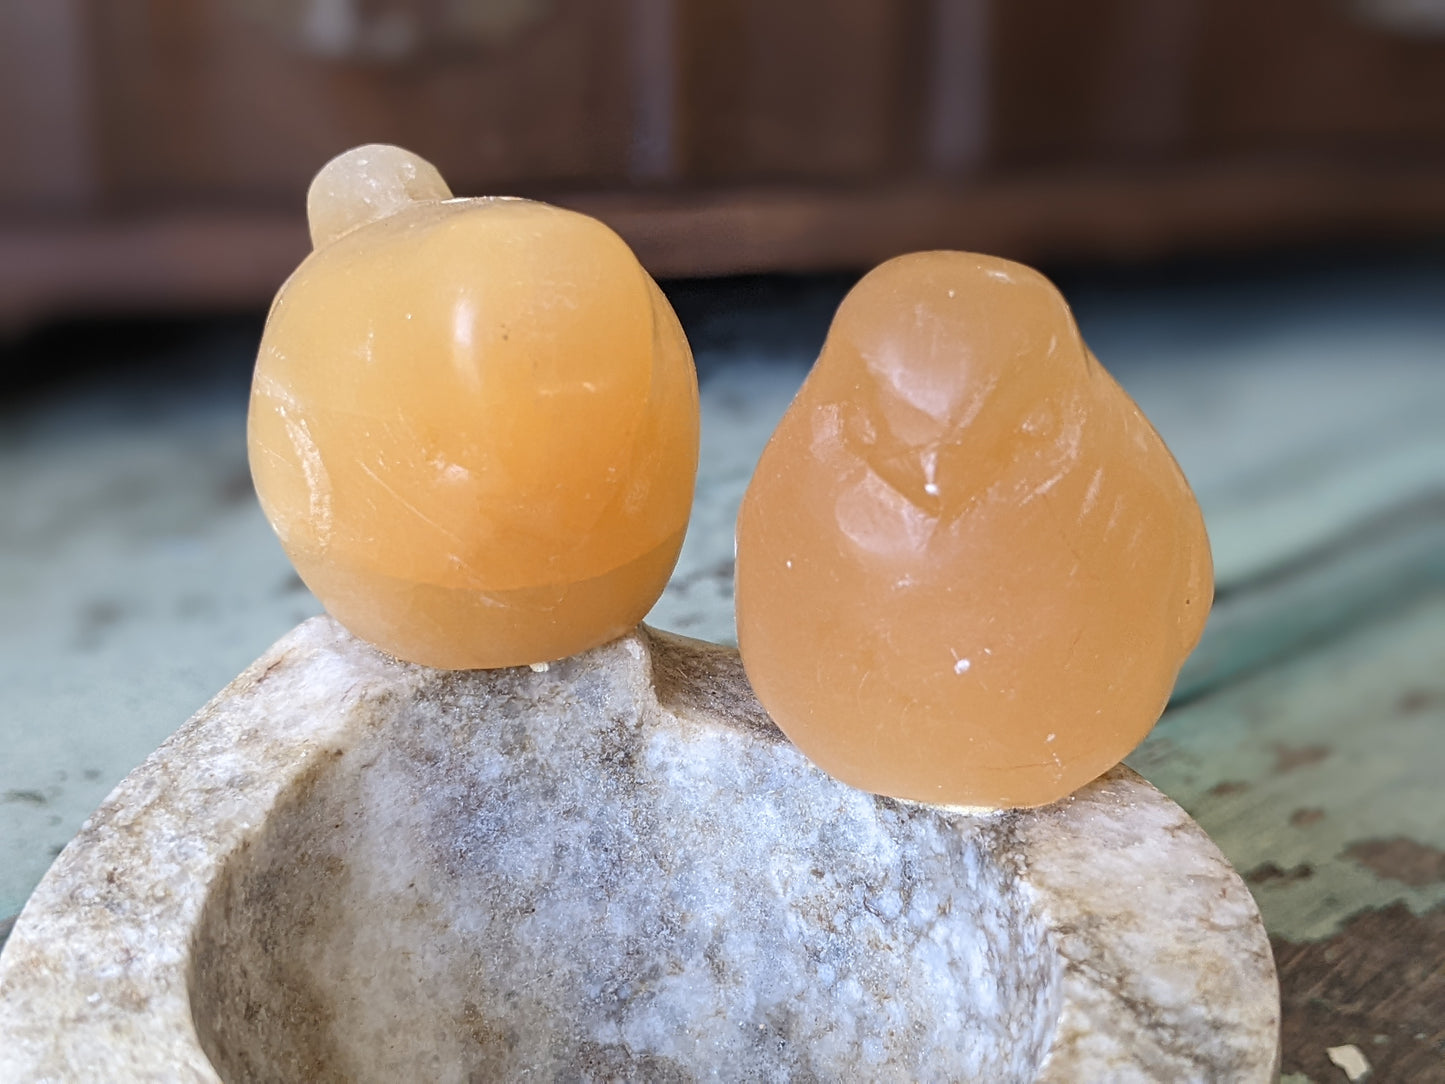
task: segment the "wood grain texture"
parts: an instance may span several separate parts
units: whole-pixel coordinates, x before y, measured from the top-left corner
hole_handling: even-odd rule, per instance
[[[1338,163],[1307,165],[1249,162],[1209,169],[1136,171],[1081,171],[1020,175],[958,185],[912,183],[841,190],[814,188],[585,193],[540,189],[525,192],[595,215],[619,231],[655,276],[708,276],[771,271],[858,270],[904,252],[940,248],[983,251],[1031,262],[1062,259],[1142,260],[1189,252],[1222,252],[1303,241],[1397,238],[1406,240],[1445,235],[1445,167],[1442,163],[1384,172]],[[213,211],[125,216],[39,228],[0,224],[0,324],[15,325],[51,314],[247,307],[263,305],[307,251],[305,226],[297,213]],[[457,191],[485,192],[485,187],[457,184]]]
[[[1115,24],[1100,65],[1093,133],[1101,149],[1113,157],[1156,157],[1185,150],[1190,133],[1189,114],[1191,91],[1196,77],[1198,30],[1205,4],[1198,0],[1131,0]]]
[[[632,180],[646,184],[673,180],[677,170],[678,98],[679,71],[677,17],[678,0],[630,0],[631,21],[630,28],[632,113],[631,119],[630,162]]]
[[[1445,908],[1435,908],[1419,916],[1400,903],[1353,915],[1338,933],[1320,942],[1272,941],[1282,988],[1283,1071],[1305,1074],[1321,1082],[1341,1079],[1325,1052],[1331,1046],[1355,1044],[1372,1066],[1372,1080],[1433,1084],[1445,1080],[1445,972]]]
[[[293,220],[310,177],[329,157],[359,142],[399,142],[437,163],[455,191],[547,197],[602,214],[635,244],[654,273],[676,275],[861,268],[903,251],[942,246],[982,249],[1025,259],[1139,259],[1265,244],[1445,235],[1445,39],[1401,33],[1359,16],[1350,3],[1165,0],[1010,0],[507,0],[523,12],[504,34],[394,54],[323,48],[291,25],[332,0],[286,9],[283,0],[61,0],[0,11],[0,141],[13,150],[0,184],[1,321],[39,314],[259,302],[294,263]],[[427,42],[444,35],[442,4],[405,3]],[[204,252],[232,235],[236,221],[255,222],[258,233]],[[374,11],[364,0],[336,0],[340,13]]]
[[[78,225],[0,230],[0,330],[52,317],[77,314],[230,311],[263,306],[310,248],[305,222],[298,216],[224,214],[172,215]]]
[[[993,160],[998,165],[1025,165],[1059,161],[1097,161],[1101,158],[1100,136],[1107,123],[1101,114],[1112,91],[1108,66],[1120,47],[1120,36],[1132,6],[1131,0],[1104,0],[1087,6],[1063,0],[1014,0],[994,5],[991,29]]]
[[[992,61],[990,55],[991,3],[987,0],[933,0],[928,30],[931,45],[928,78],[927,124],[928,162],[931,171],[944,175],[960,174],[978,169],[987,159],[992,123]]]
[[[694,184],[815,181],[837,184],[904,173],[917,162],[926,71],[922,5],[889,0],[720,0],[705,2],[679,4],[680,100],[683,113],[682,174]]]
[[[564,198],[564,202],[605,219],[633,244],[650,270],[659,275],[708,275],[777,270],[862,269],[903,252],[954,247],[1029,261],[1060,259],[1144,260],[1179,253],[1253,248],[1267,244],[1359,238],[1418,238],[1445,231],[1445,158],[1436,164],[1383,172],[1345,162],[1288,163],[1255,160],[1188,169],[1126,170],[1066,170],[995,175],[965,186],[909,183],[859,188],[757,189]]]
[[[1283,998],[1283,1070],[1320,1082],[1340,1079],[1325,1053],[1329,1047],[1355,1044],[1373,1066],[1375,1081],[1445,1082],[1445,834],[1445,805],[1437,782],[1445,768],[1445,682],[1438,665],[1445,639],[1445,595],[1439,575],[1421,575],[1414,603],[1360,625],[1326,644],[1171,711],[1129,762],[1194,814],[1249,882],[1272,936]]]
[[[553,11],[499,48],[384,65],[314,55],[245,13],[245,5],[211,0],[89,0],[88,13],[96,43],[98,77],[105,89],[99,117],[110,201],[125,208],[167,203],[293,207],[320,163],[350,146],[376,141],[402,143],[436,163],[458,190],[493,191],[521,182],[619,184],[629,175],[632,116],[629,0],[557,0]]]
[[[0,212],[50,213],[72,211],[88,205],[96,180],[92,155],[93,86],[87,64],[89,53],[79,0],[50,0],[44,3],[17,3],[0,5],[0,147],[4,148],[3,166],[0,170]]]
[[[1318,3],[1313,0],[1284,0],[1263,4],[1245,0],[1221,0],[1203,5],[1196,44],[1197,81],[1192,100],[1193,144],[1202,153],[1268,148],[1279,151],[1353,147],[1360,154],[1411,156],[1445,149],[1445,36],[1414,36],[1390,31],[1359,16],[1354,3]]]

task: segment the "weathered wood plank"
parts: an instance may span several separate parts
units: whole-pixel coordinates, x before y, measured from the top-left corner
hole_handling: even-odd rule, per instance
[[[1250,882],[1278,955],[1284,1005],[1284,1070],[1322,1081],[1339,1077],[1325,1054],[1328,1047],[1355,1044],[1375,1068],[1376,1080],[1445,1081],[1445,868],[1445,704],[1445,590],[1421,582],[1415,604],[1360,626],[1323,647],[1261,672],[1173,710],[1128,762],[1192,813]]]

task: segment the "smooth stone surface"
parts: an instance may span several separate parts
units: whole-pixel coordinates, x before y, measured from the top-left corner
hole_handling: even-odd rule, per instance
[[[289,634],[126,779],[61,856],[30,901],[0,959],[0,1079],[261,1081],[537,1079],[1271,1080],[1277,1060],[1278,992],[1267,942],[1250,894],[1210,841],[1179,808],[1124,767],[1043,810],[976,816],[872,796],[837,783],[807,763],[760,712],[733,651],[644,630],[543,671],[446,674],[395,662],[318,617]]]
[[[247,423],[250,470],[259,502],[301,579],[335,618],[356,635],[403,659],[443,669],[499,668],[560,659],[614,639],[637,625],[661,595],[677,562],[693,499],[699,451],[699,392],[690,347],[670,304],[622,239],[604,223],[573,211],[516,198],[437,199],[447,189],[428,164],[399,148],[357,147],[327,164],[313,185],[307,205],[318,244],[276,293],[259,346]]]
[[[737,518],[736,605],[738,645],[753,688],[779,727],[820,767],[852,786],[902,799],[989,808],[1034,807],[1057,801],[1124,759],[1162,715],[1183,662],[1200,639],[1213,597],[1212,564],[1200,508],[1175,460],[1144,414],[1087,349],[1063,295],[1037,270],[998,257],[943,251],[903,255],[874,268],[843,298],[818,360],[764,449]]]

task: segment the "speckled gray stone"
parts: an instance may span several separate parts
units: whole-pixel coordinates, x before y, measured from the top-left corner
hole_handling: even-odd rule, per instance
[[[450,674],[399,664],[317,617],[283,639],[115,790],[39,886],[0,957],[0,1081],[789,1080],[1269,1081],[1277,1060],[1278,992],[1268,944],[1249,893],[1212,844],[1180,809],[1123,767],[1046,810],[977,816],[878,798],[836,783],[809,765],[762,714],[732,651],[645,630],[548,669]]]

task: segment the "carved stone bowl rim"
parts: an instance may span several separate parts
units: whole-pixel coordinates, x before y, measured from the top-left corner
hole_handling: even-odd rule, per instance
[[[200,1043],[191,1004],[193,942],[210,890],[231,856],[255,838],[291,781],[315,766],[352,714],[298,726],[295,711],[278,709],[318,687],[334,698],[338,677],[395,682],[418,671],[356,640],[328,618],[319,616],[286,635],[180,729],[116,788],[57,859],[23,910],[0,958],[0,1080],[221,1081]],[[1040,1079],[1049,1081],[1182,1079],[1272,1081],[1279,1065],[1279,991],[1268,940],[1249,891],[1206,835],[1178,806],[1122,765],[1059,803],[1041,809],[979,814],[937,809],[966,827],[1006,822],[1012,855],[1059,952],[1060,1010]],[[666,711],[695,722],[772,728],[747,686],[735,650],[641,628],[597,652],[626,650],[645,663],[645,685]],[[1157,999],[1140,998],[1140,990],[1163,991]]]

